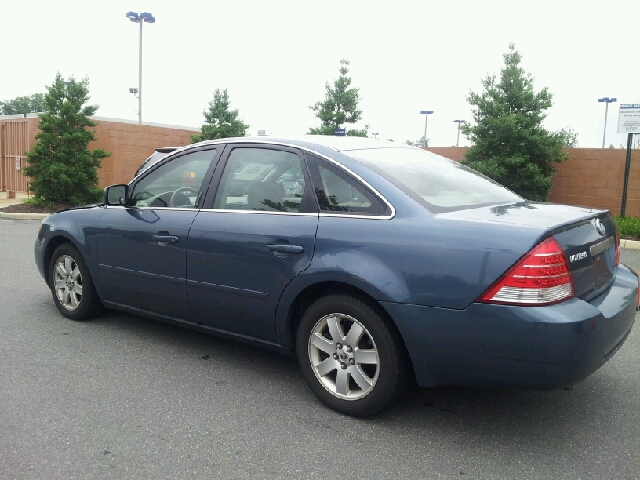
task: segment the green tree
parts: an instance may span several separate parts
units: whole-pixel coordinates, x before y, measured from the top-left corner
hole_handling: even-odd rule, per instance
[[[321,121],[321,125],[316,128],[310,128],[308,133],[315,135],[334,135],[335,129],[340,128],[346,123],[354,124],[360,120],[362,116],[362,111],[358,109],[359,97],[359,89],[351,86],[352,79],[347,75],[349,71],[348,67],[350,62],[344,59],[340,60],[339,77],[334,81],[332,86],[327,82],[325,85],[325,100],[317,102],[309,108],[315,112],[315,116]],[[363,129],[348,130],[346,134],[350,136],[359,136],[368,137],[368,125]]]
[[[420,147],[425,146],[425,147],[429,146],[429,139],[422,136],[421,138],[414,142],[407,140],[405,142],[406,144],[411,146]]]
[[[346,131],[346,135],[349,136],[353,136],[364,137],[368,138],[368,131],[370,127],[367,123],[363,129],[351,129]]]
[[[568,127],[567,129],[563,128],[556,133],[561,136],[563,143],[564,148],[574,148],[578,146],[578,138],[577,140],[578,134],[572,128]]]
[[[230,102],[227,89],[222,90],[216,89],[214,93],[213,101],[209,102],[209,109],[202,111],[206,122],[201,126],[201,135],[195,135],[191,137],[191,142],[196,143],[205,140],[209,140],[232,137],[239,137],[244,136],[249,125],[238,119],[239,113],[238,109],[230,110]]]
[[[97,111],[98,105],[84,105],[89,101],[88,78],[77,82],[73,77],[66,82],[58,72],[52,85],[48,87],[44,97],[45,107],[40,116],[39,132],[36,136],[37,142],[31,151],[27,153],[28,163],[24,173],[30,177],[30,188],[37,200],[56,203],[84,204],[99,200],[103,192],[97,187],[98,179],[96,168],[100,167],[101,159],[111,155],[102,149],[88,150],[89,142],[96,139],[93,130],[88,129],[97,125],[89,117]]]
[[[565,139],[561,133],[551,133],[542,127],[542,122],[546,116],[546,110],[552,106],[552,94],[545,88],[537,92],[533,88],[533,78],[520,67],[521,56],[511,43],[508,52],[504,56],[504,65],[498,82],[495,75],[486,77],[482,83],[485,90],[480,94],[471,92],[467,99],[473,108],[474,125],[466,124],[460,128],[472,142],[472,146],[466,153],[463,163],[499,182],[525,198],[537,201],[545,201],[549,195],[555,162],[561,162],[569,156],[562,151]]]
[[[0,101],[0,114],[5,115],[12,115],[44,112],[45,107],[44,98],[44,94],[40,93],[37,93],[30,96],[25,96],[17,97],[13,99],[5,101]]]

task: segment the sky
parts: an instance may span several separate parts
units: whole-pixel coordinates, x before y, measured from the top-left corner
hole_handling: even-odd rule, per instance
[[[482,78],[499,73],[511,41],[522,56],[521,66],[534,77],[534,89],[549,88],[555,104],[548,110],[544,126],[553,131],[569,127],[578,133],[579,147],[601,147],[606,107],[596,99],[615,96],[619,102],[609,106],[605,145],[626,146],[626,135],[616,133],[620,103],[640,103],[640,29],[640,0],[610,0],[606,2],[561,0],[532,2],[479,0],[471,1],[321,1],[198,1],[184,0],[20,1],[0,0],[0,18],[4,19],[0,35],[0,101],[46,91],[58,72],[64,77],[89,78],[91,103],[99,105],[97,116],[137,121],[137,101],[128,88],[138,86],[139,26],[125,18],[128,11],[153,13],[157,22],[143,25],[142,121],[199,128],[204,119],[202,114],[217,87],[228,90],[232,108],[237,108],[252,134],[263,128],[275,136],[299,136],[320,123],[308,107],[325,96],[325,83],[337,79],[340,59],[349,59],[352,85],[359,88],[362,121],[354,127],[367,125],[383,139],[417,141],[423,134],[425,117],[420,110],[434,110],[428,121],[428,137],[432,146],[456,145],[457,119],[472,121],[472,108],[466,100],[469,92],[482,92]],[[470,144],[461,136],[460,145]]]

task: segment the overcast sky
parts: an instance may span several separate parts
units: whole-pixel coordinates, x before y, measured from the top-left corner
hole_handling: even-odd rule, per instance
[[[416,140],[423,134],[424,118],[418,111],[431,109],[427,134],[433,146],[456,145],[456,119],[471,120],[471,108],[465,99],[470,91],[481,92],[481,78],[500,71],[510,41],[515,43],[523,58],[521,66],[535,77],[535,88],[548,87],[555,99],[545,124],[548,129],[574,128],[581,147],[601,147],[605,105],[596,101],[602,96],[617,97],[618,103],[610,105],[606,141],[618,147],[627,137],[616,133],[619,104],[640,102],[640,29],[640,1],[472,1],[278,1],[191,1],[187,0],[17,1],[2,0],[0,100],[46,91],[58,71],[65,77],[90,78],[91,103],[99,104],[98,116],[137,120],[137,101],[127,89],[138,86],[138,53],[139,27],[124,16],[128,11],[153,13],[157,22],[143,26],[143,122],[200,127],[203,113],[216,88],[227,88],[233,105],[255,135],[258,129],[270,130],[273,135],[300,135],[319,123],[308,106],[324,98],[324,84],[337,78],[340,58],[350,60],[353,85],[359,88],[363,121],[383,139]]]

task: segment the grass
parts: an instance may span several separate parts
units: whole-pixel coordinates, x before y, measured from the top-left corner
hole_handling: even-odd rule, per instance
[[[622,218],[619,216],[613,216],[618,226],[620,238],[629,238],[640,239],[640,218],[626,216]]]

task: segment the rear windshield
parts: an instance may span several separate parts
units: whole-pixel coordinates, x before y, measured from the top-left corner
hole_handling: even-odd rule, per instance
[[[350,151],[346,153],[385,177],[434,213],[512,202],[521,201],[521,198],[506,188],[469,168],[440,156],[427,151],[415,148],[376,148]]]

